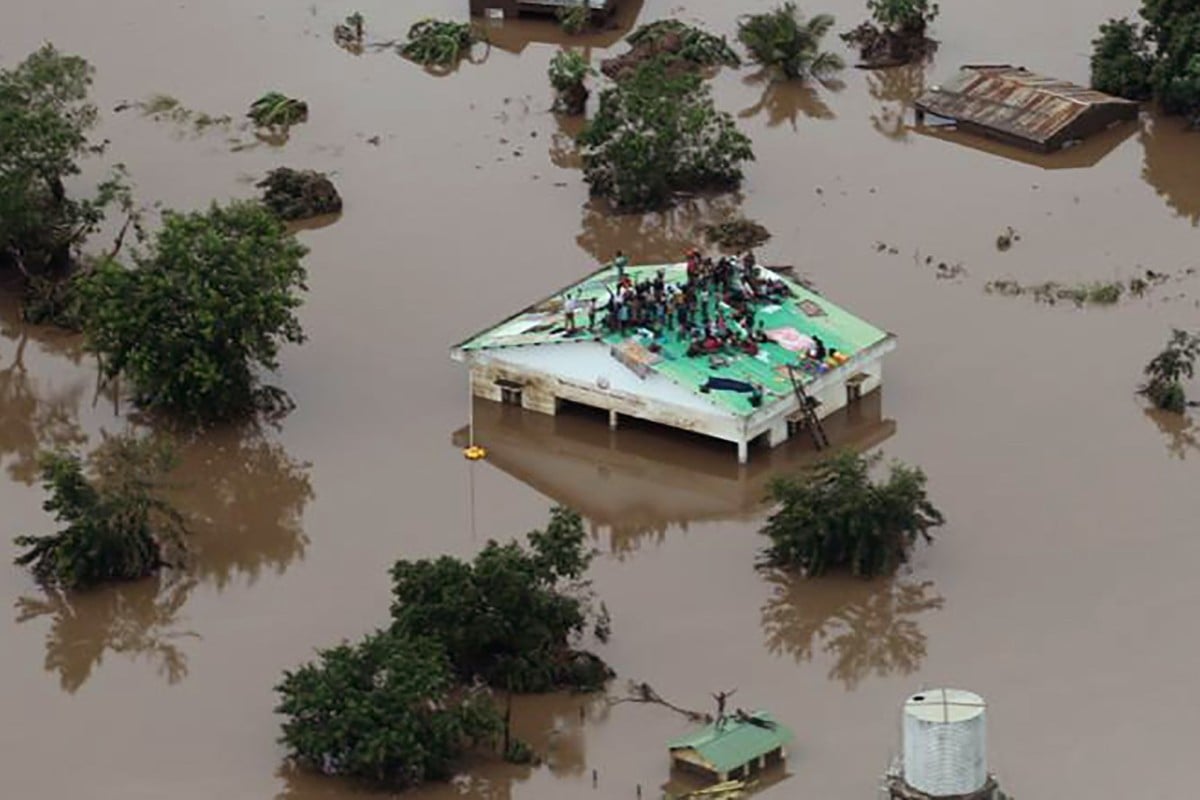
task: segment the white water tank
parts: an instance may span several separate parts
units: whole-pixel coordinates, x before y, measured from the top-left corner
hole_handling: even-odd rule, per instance
[[[954,689],[934,689],[913,694],[905,703],[903,717],[903,781],[914,789],[935,798],[970,794],[982,790],[987,780],[985,721],[986,704],[981,697],[971,692]]]

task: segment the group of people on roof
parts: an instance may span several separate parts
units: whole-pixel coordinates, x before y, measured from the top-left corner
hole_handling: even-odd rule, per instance
[[[664,268],[636,280],[629,272],[627,258],[619,251],[611,265],[615,272],[615,285],[605,285],[609,299],[600,303],[593,299],[585,303],[569,293],[564,304],[568,333],[578,332],[581,312],[586,313],[587,329],[594,332],[601,311],[604,331],[624,333],[647,331],[655,340],[674,331],[678,341],[688,341],[688,356],[719,352],[727,348],[754,354],[766,339],[763,322],[756,319],[756,307],[763,304],[779,303],[791,296],[791,291],[783,281],[757,268],[753,253],[747,253],[740,258],[722,257],[715,260],[692,248],[687,255],[686,275],[683,281],[668,281]]]

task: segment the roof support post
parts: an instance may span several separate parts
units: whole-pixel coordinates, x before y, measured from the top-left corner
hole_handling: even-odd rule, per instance
[[[748,460],[748,442],[744,439],[737,441],[737,448],[738,462],[741,466],[747,464]]]

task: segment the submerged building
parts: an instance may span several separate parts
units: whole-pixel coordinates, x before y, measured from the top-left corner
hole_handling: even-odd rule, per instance
[[[785,748],[793,739],[792,731],[778,722],[769,713],[758,711],[753,713],[722,716],[699,731],[673,740],[668,744],[673,766],[681,770],[694,773],[710,781],[743,780],[783,761],[786,757]]]
[[[924,124],[927,115],[954,123],[958,129],[1041,152],[1052,152],[1104,130],[1122,121],[1136,119],[1138,112],[1137,103],[1058,79],[1039,75],[1024,68],[1007,65],[970,65],[962,67],[957,75],[945,84],[933,87],[915,101],[917,121]]]
[[[606,267],[451,348],[452,358],[468,365],[472,395],[552,415],[567,403],[606,411],[610,427],[616,428],[622,415],[736,444],[739,463],[747,462],[750,442],[761,439],[774,448],[799,430],[855,402],[882,384],[882,358],[896,346],[895,337],[846,312],[810,290],[763,267],[751,267],[758,280],[773,286],[772,298],[753,300],[754,345],[701,349],[669,322],[658,329],[609,325],[607,306],[619,279],[616,267]],[[623,270],[627,282],[658,281],[677,289],[687,283],[686,264],[629,267]],[[732,310],[720,299],[713,300],[710,319],[732,315]]]

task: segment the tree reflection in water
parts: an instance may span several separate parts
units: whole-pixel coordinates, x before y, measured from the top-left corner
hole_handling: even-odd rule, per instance
[[[181,446],[177,475],[187,482],[177,487],[179,509],[190,519],[190,563],[178,572],[167,571],[155,578],[78,593],[48,590],[43,598],[25,597],[17,600],[18,623],[49,616],[45,668],[58,673],[63,689],[73,693],[84,683],[108,651],[133,659],[144,658],[155,662],[158,673],[172,684],[187,676],[186,655],[179,647],[179,640],[200,635],[180,627],[179,615],[193,587],[208,582],[223,590],[236,576],[244,576],[250,586],[266,567],[280,575],[291,563],[303,558],[308,541],[301,523],[304,508],[314,494],[308,477],[309,465],[293,461],[279,443],[270,441],[258,427],[239,431],[213,432]]]
[[[673,206],[662,211],[645,214],[617,214],[611,211],[602,200],[595,199],[585,204],[582,230],[576,240],[580,247],[599,262],[606,263],[613,259],[617,251],[623,249],[632,263],[672,263],[684,260],[685,251],[694,246],[704,246],[703,226],[724,221],[734,216],[741,205],[743,196],[735,192],[711,195],[699,195],[682,198]]]
[[[1166,447],[1169,453],[1177,459],[1184,460],[1190,450],[1200,452],[1200,426],[1190,415],[1175,413],[1154,408],[1148,408],[1143,411],[1147,417],[1153,421],[1158,429],[1167,439]]]
[[[926,637],[915,618],[921,613],[942,608],[945,600],[935,592],[931,581],[917,582],[901,578],[880,579],[869,581],[844,577],[827,577],[808,579],[782,571],[772,571],[768,579],[774,591],[762,610],[762,622],[769,651],[777,655],[789,654],[798,662],[810,662],[818,648],[834,660],[828,676],[841,681],[851,691],[868,675],[910,674],[919,667],[926,653]]]
[[[787,121],[793,130],[797,130],[797,120],[802,114],[806,119],[831,120],[837,118],[811,82],[795,80],[787,81],[775,79],[770,70],[761,70],[744,78],[742,82],[748,86],[762,86],[762,93],[757,103],[738,112],[738,117],[744,119],[751,118],[766,111],[766,127],[775,127]],[[818,82],[827,90],[840,91],[845,85],[836,78]]]
[[[906,111],[925,90],[925,77],[926,65],[923,61],[902,66],[870,70],[866,72],[868,90],[872,98],[880,102],[880,107],[870,117],[874,129],[886,137],[899,141],[907,139],[909,130],[905,120]]]
[[[1200,132],[1187,130],[1183,119],[1154,116],[1145,121],[1139,133],[1139,141],[1144,149],[1142,176],[1178,215],[1190,221],[1193,226],[1200,226],[1200,155]]]
[[[179,615],[194,584],[194,579],[165,575],[88,592],[67,592],[49,588],[41,598],[21,597],[16,602],[18,623],[49,616],[50,627],[46,637],[45,670],[58,674],[61,688],[70,693],[76,692],[86,681],[108,652],[152,662],[158,674],[173,685],[187,675],[187,656],[179,647],[180,640],[200,637],[195,632],[185,629]]]
[[[0,355],[0,400],[0,463],[14,480],[29,485],[38,479],[37,456],[41,450],[68,449],[82,445],[87,440],[77,419],[85,387],[80,381],[54,392],[47,391],[30,376],[24,361],[33,330],[21,322],[15,300],[6,290],[0,298],[0,339],[4,340],[4,348]],[[42,349],[61,352],[77,364],[81,356],[76,337],[56,336],[47,333],[47,337],[35,339]],[[10,343],[13,349],[11,357],[7,355]]]

